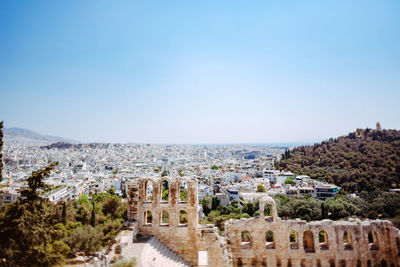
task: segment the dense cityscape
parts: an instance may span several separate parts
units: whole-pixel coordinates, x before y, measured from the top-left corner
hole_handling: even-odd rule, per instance
[[[326,166],[334,170],[326,176],[316,175],[322,168],[308,164],[317,171],[291,171],[279,166],[283,164],[289,168],[304,167],[302,161],[299,165],[296,160],[321,161],[310,159],[310,155],[317,156],[322,146],[331,153],[346,150],[340,147],[354,147],[352,153],[359,153],[356,148],[367,148],[357,158],[379,152],[379,147],[386,146],[385,153],[396,153],[399,130],[385,130],[377,123],[377,129],[359,129],[354,133],[314,145],[293,147],[255,144],[205,145],[81,143],[65,142],[62,138],[45,136],[23,129],[6,129],[2,149],[2,169],[0,213],[0,235],[5,239],[11,238],[17,243],[3,244],[5,266],[18,265],[34,260],[33,266],[64,264],[77,267],[83,264],[122,266],[185,266],[196,263],[241,266],[244,260],[254,262],[258,255],[243,260],[247,248],[264,256],[260,264],[271,264],[271,255],[281,255],[281,250],[273,251],[284,243],[286,228],[290,231],[290,249],[299,249],[298,234],[290,223],[290,218],[303,227],[303,246],[305,252],[315,251],[313,236],[318,234],[319,250],[327,250],[332,244],[328,242],[329,231],[337,231],[345,225],[351,228],[343,232],[344,248],[351,251],[356,244],[348,231],[358,227],[367,232],[368,245],[373,251],[384,245],[378,243],[381,227],[389,227],[392,233],[398,230],[388,221],[369,221],[378,218],[389,219],[397,225],[398,203],[397,173],[392,167],[396,160],[383,161],[383,169],[375,161],[370,173],[378,173],[390,183],[390,192],[383,187],[374,191],[351,192],[326,181],[335,180],[335,165]],[[28,236],[36,236],[38,230],[53,233],[36,240],[39,250],[28,243],[23,245],[29,252],[26,259],[22,256],[11,258]],[[223,250],[201,250],[205,243],[210,247],[210,241],[191,237],[190,231],[201,231],[212,240],[216,238]],[[253,234],[268,229],[265,236],[265,248],[270,249],[267,254],[252,248],[251,243],[258,238]],[[30,220],[29,216],[37,217],[30,230],[22,231],[18,237],[11,237],[20,231],[19,221]],[[240,236],[240,251],[230,252],[223,242],[234,242],[235,234]],[[392,249],[388,253],[375,258],[382,262],[390,261]],[[368,259],[372,254],[363,248],[361,258]],[[243,219],[255,223],[252,227],[240,225]],[[41,248],[46,250],[46,257],[34,256]],[[197,249],[195,254],[186,246],[192,242]],[[19,214],[16,210],[30,210],[27,217]],[[280,256],[290,265],[293,256]],[[341,154],[337,157],[339,165],[345,162]],[[339,258],[337,250],[332,250],[332,257]],[[359,247],[365,246],[360,235]],[[362,181],[353,188],[361,188]],[[300,158],[294,153],[305,153]],[[393,242],[390,234],[388,242]],[[313,231],[306,229],[316,227]],[[298,251],[300,257],[304,252]]]
[[[199,182],[198,195],[200,200],[206,197],[218,197],[225,206],[234,200],[248,201],[256,199],[258,185],[262,186],[266,192],[273,196],[277,194],[283,194],[290,197],[310,195],[316,198],[323,199],[334,196],[338,192],[339,188],[335,186],[316,181],[305,175],[296,175],[290,172],[274,170],[274,162],[288,147],[276,147],[264,145],[165,145],[143,144],[74,144],[62,143],[48,144],[38,142],[34,143],[14,142],[5,142],[3,151],[4,165],[2,185],[3,195],[3,202],[16,201],[19,197],[19,192],[26,184],[26,179],[32,172],[52,162],[59,161],[58,167],[44,182],[53,186],[52,190],[43,193],[42,197],[47,198],[52,202],[77,200],[83,193],[87,195],[107,191],[112,187],[119,196],[126,194],[126,185],[132,180],[142,177],[149,177],[166,175],[171,176],[187,176],[197,178]],[[292,179],[289,183],[285,184],[285,180]]]
[[[364,1],[337,0],[333,1],[304,0],[300,1],[134,1],[0,1],[0,267],[400,267],[400,0]]]

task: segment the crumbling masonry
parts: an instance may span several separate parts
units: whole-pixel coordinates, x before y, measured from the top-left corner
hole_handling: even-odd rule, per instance
[[[154,236],[161,240],[164,244],[194,266],[199,266],[198,254],[207,255],[207,263],[200,266],[258,266],[279,267],[307,267],[311,266],[324,267],[400,267],[400,237],[399,230],[392,226],[391,222],[379,220],[362,222],[356,219],[338,222],[327,220],[308,222],[301,220],[281,220],[277,215],[274,199],[266,197],[260,200],[260,216],[255,218],[236,220],[230,220],[225,223],[225,237],[219,235],[217,228],[212,225],[206,225],[198,224],[197,179],[182,177],[177,178],[163,177],[161,178],[141,178],[128,185],[128,193],[129,201],[128,216],[130,220],[136,221],[139,233]],[[272,216],[264,216],[264,206],[268,206]]]

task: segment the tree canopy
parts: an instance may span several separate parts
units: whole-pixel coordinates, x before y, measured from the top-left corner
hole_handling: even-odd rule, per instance
[[[257,192],[266,192],[266,191],[263,185],[262,184],[258,184],[257,188]]]
[[[345,191],[359,193],[364,191],[369,192],[379,190],[387,190],[394,187],[400,187],[400,131],[394,130],[381,130],[359,129],[347,136],[343,136],[335,139],[332,138],[324,142],[308,146],[300,146],[287,151],[282,155],[282,159],[276,162],[276,168],[289,170],[297,174],[305,174],[313,178],[327,181],[343,187]]]
[[[7,204],[0,208],[0,257],[0,266],[50,266],[62,264],[65,258],[77,252],[93,253],[113,239],[123,223],[126,209],[121,200],[112,190],[90,196],[91,200],[85,195],[70,203],[62,202],[55,204],[46,199],[40,197],[40,193],[48,187],[43,181],[58,164],[55,162],[46,167],[34,172],[27,180],[28,187],[21,192],[22,198],[16,202]]]
[[[378,128],[377,130],[368,129],[359,129],[347,135],[334,139],[333,138],[318,144],[297,147],[291,150],[286,150],[281,159],[275,163],[277,168],[291,171],[297,174],[306,174],[312,178],[329,182],[342,187],[341,192],[357,193],[360,198],[346,198],[342,196],[323,201],[323,212],[322,217],[336,219],[354,215],[365,218],[384,218],[391,219],[396,226],[400,226],[400,194],[388,192],[390,188],[400,188],[400,130],[383,130]],[[303,200],[293,200],[291,205],[295,205]],[[287,214],[286,208],[280,211]]]

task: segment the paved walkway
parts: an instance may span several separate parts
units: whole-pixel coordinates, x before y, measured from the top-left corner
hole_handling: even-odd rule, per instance
[[[136,258],[136,267],[144,267],[141,263],[142,259],[142,252],[147,242],[148,242],[148,238],[137,238],[133,243],[132,241],[132,237],[130,234],[129,239],[130,240],[126,239],[127,243],[123,242],[124,240],[123,238],[121,241],[121,249],[122,247],[121,254],[121,259],[127,259]]]
[[[185,262],[181,257],[172,251],[167,247],[160,241],[154,237],[151,237],[146,243],[143,248],[141,258],[141,266],[144,267],[190,267],[190,265]]]

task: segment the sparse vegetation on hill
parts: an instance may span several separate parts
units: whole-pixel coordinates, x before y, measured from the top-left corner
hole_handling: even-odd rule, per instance
[[[67,149],[76,147],[79,145],[69,144],[71,143],[60,142],[56,142],[58,143],[53,143],[45,146],[41,146],[41,149]]]
[[[61,142],[57,142],[47,145],[42,146],[39,148],[48,150],[53,149],[60,149],[58,150],[67,149],[76,149],[91,148],[89,149],[98,148],[107,148],[111,145],[107,143],[87,143],[89,144],[81,143],[75,143]]]

